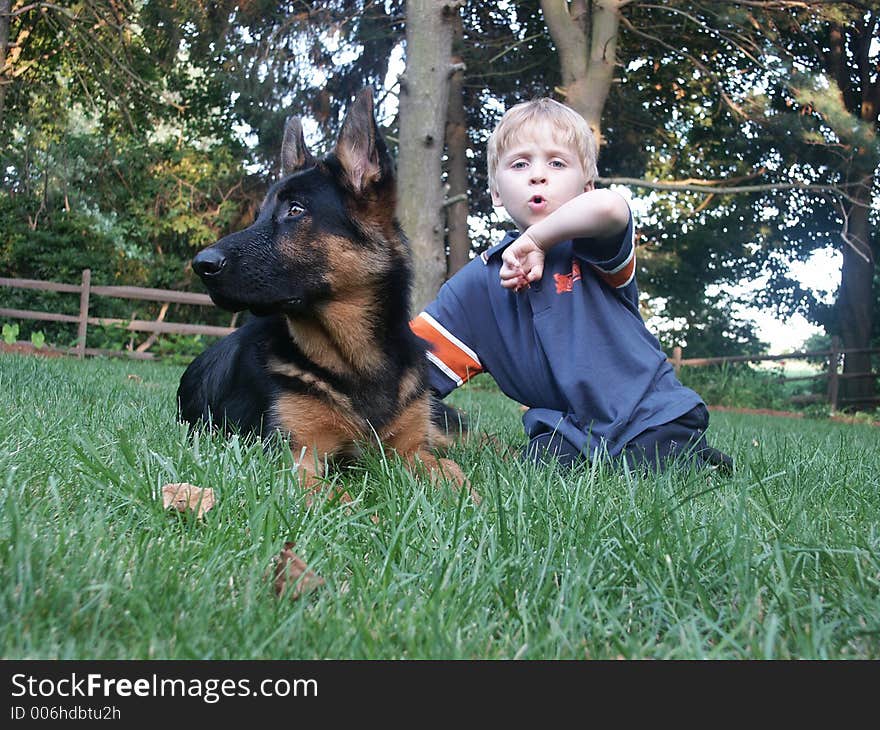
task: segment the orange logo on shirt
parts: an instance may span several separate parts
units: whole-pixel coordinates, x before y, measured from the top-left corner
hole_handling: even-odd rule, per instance
[[[574,282],[581,280],[581,272],[579,264],[575,259],[572,263],[572,270],[570,274],[554,274],[554,278],[556,285],[556,293],[559,294],[572,291]]]

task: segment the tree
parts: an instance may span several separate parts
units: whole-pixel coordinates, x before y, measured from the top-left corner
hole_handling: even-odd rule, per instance
[[[765,2],[755,0],[747,3],[679,3],[677,10],[687,23],[715,37],[717,46],[736,60],[735,73],[748,82],[740,86],[724,76],[716,54],[700,54],[687,43],[679,53],[722,88],[721,97],[729,111],[723,128],[710,130],[715,140],[724,140],[724,154],[745,163],[736,174],[752,177],[743,188],[751,204],[751,213],[741,199],[732,199],[723,206],[757,222],[743,226],[760,250],[756,257],[771,274],[762,300],[785,314],[798,309],[842,338],[845,349],[869,348],[877,308],[872,286],[877,271],[876,210],[872,215],[871,204],[877,193],[877,172],[880,162],[878,114],[880,104],[880,46],[877,42],[880,8],[861,2]],[[830,312],[790,279],[781,263],[790,258],[806,258],[813,250],[831,245],[842,251],[843,265],[836,304]],[[875,379],[862,376],[845,379],[841,396],[853,407],[873,405]],[[870,372],[870,357],[863,352],[847,355],[843,372],[853,376]],[[660,42],[655,33],[641,32],[641,36],[655,43]],[[722,182],[717,190],[723,193],[730,185]]]
[[[880,246],[872,230],[871,209],[877,191],[880,150],[880,58],[878,26],[880,9],[853,2],[820,8],[808,17],[802,10],[779,19],[778,26],[790,31],[797,43],[787,47],[791,60],[818,60],[832,86],[826,90],[823,83],[790,87],[801,109],[811,111],[825,125],[828,143],[835,145],[838,163],[835,171],[848,193],[839,200],[842,229],[840,234],[843,259],[841,284],[835,309],[833,327],[840,335],[845,349],[870,347],[875,310],[874,280],[877,274]],[[864,377],[871,369],[871,357],[866,353],[850,353],[844,359],[844,374],[858,376],[843,381],[843,397],[853,405],[872,405],[876,391],[873,378]],[[875,209],[873,225],[878,223]]]
[[[455,13],[452,18],[453,34],[450,83],[445,136],[447,155],[447,200],[443,203],[446,210],[446,226],[448,246],[447,267],[446,272],[447,278],[453,275],[469,261],[471,248],[468,215],[469,211],[468,198],[468,144],[467,113],[465,108],[464,81],[466,66],[464,62],[464,34],[461,13]]]
[[[443,208],[442,163],[451,70],[450,65],[453,29],[453,14],[459,11],[459,3],[442,0],[408,0],[406,31],[406,74],[401,83],[398,170],[398,213],[402,227],[409,238],[414,261],[413,309],[417,312],[432,300],[446,276],[446,263]]]
[[[7,56],[9,49],[9,41],[11,0],[0,0],[0,125],[2,125],[5,105],[5,97],[6,87],[9,82],[9,75],[7,69]]]
[[[93,268],[93,283],[124,283],[179,288],[188,283],[184,268],[196,249],[213,241],[242,219],[252,194],[242,162],[244,146],[236,142],[223,99],[225,90],[221,82],[199,66],[201,59],[166,49],[166,36],[153,30],[153,3],[100,2],[18,3],[11,12],[8,52],[2,74],[5,92],[0,140],[0,216],[3,220],[0,266],[4,273],[32,278],[78,280],[81,267]],[[131,311],[113,313],[110,299],[96,302],[103,314],[131,316]],[[178,3],[177,13],[194,12],[194,5]],[[33,293],[12,293],[17,297],[34,297]],[[190,27],[185,21],[174,27]]]
[[[561,91],[567,103],[585,118],[600,142],[602,138],[601,125],[602,117],[617,63],[616,49],[617,45],[621,10],[630,0],[573,0],[541,0],[540,5],[549,31],[556,46],[563,84]]]

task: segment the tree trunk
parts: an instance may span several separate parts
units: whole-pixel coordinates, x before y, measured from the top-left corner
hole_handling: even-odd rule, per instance
[[[841,283],[837,304],[837,321],[844,349],[864,349],[870,347],[873,322],[873,281],[876,262],[876,253],[871,243],[871,230],[868,205],[852,205],[847,213],[848,221],[847,241],[843,248],[843,263],[841,273]],[[867,377],[849,377],[842,381],[841,405],[850,408],[873,408],[876,404],[870,400],[876,395],[875,379]],[[871,356],[867,353],[853,353],[844,356],[844,376],[871,373]]]
[[[5,108],[5,93],[7,81],[7,74],[5,70],[9,40],[11,0],[0,0],[0,128],[2,128]]]
[[[468,164],[467,155],[468,141],[466,115],[463,96],[464,66],[461,50],[463,39],[462,19],[459,13],[453,19],[453,52],[451,60],[453,71],[450,82],[446,129],[448,198],[449,202],[446,207],[447,236],[449,250],[447,262],[447,278],[451,276],[468,263],[471,244],[468,225]]]
[[[445,279],[446,267],[443,203],[445,199],[441,176],[445,120],[449,91],[452,36],[452,15],[458,12],[459,4],[442,0],[408,0],[406,7],[406,72],[401,84],[398,177],[398,217],[410,241],[413,256],[414,284],[411,303],[414,312],[420,311],[435,295]]]
[[[598,143],[602,143],[601,118],[613,78],[622,0],[595,0],[589,4],[584,0],[541,0],[540,4],[549,31],[557,49],[567,104],[583,115],[594,132]]]
[[[873,286],[879,246],[873,239],[869,213],[880,157],[877,153],[880,116],[880,80],[872,68],[869,50],[880,15],[876,12],[867,16],[857,33],[851,28],[832,25],[830,34],[834,53],[827,57],[826,68],[835,80],[843,101],[856,123],[836,131],[854,153],[850,161],[848,179],[858,184],[849,190],[850,200],[845,202],[845,223],[841,283],[836,304],[837,326],[845,349],[868,349],[871,345],[875,301]],[[875,407],[876,379],[872,377],[845,377],[841,384],[841,406],[857,409]],[[843,375],[860,376],[871,372],[872,356],[866,352],[844,355]],[[856,75],[862,84],[856,88],[847,81]],[[845,53],[848,42],[851,53]],[[845,64],[855,64],[851,69]]]

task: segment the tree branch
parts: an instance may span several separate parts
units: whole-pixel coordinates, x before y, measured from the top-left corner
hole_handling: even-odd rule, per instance
[[[755,57],[754,53],[760,53],[761,49],[750,39],[746,38],[742,39],[752,48],[750,49],[746,48],[741,42],[734,41],[719,29],[710,27],[698,17],[681,9],[673,7],[645,3],[640,5],[640,7],[681,15],[692,22],[696,26],[701,29],[709,35],[716,37],[730,44],[757,65],[763,68],[763,64]]]
[[[857,182],[834,185],[813,184],[805,183],[772,183],[752,185],[732,186],[727,186],[708,183],[700,183],[689,180],[685,181],[650,181],[638,178],[618,177],[598,177],[597,181],[605,185],[617,184],[627,186],[674,192],[684,192],[711,195],[749,194],[762,192],[795,190],[818,193],[829,193],[846,199],[852,202],[859,202],[847,195],[844,189],[861,186],[862,182]]]
[[[848,5],[863,10],[869,10],[869,4],[856,0],[724,0],[732,4],[758,8],[766,10],[781,9],[808,9],[813,6],[822,5]]]
[[[681,49],[670,44],[653,35],[637,29],[626,17],[621,16],[621,22],[634,34],[652,41],[674,54],[681,56],[689,60],[710,79],[714,82],[722,100],[728,108],[742,119],[748,119],[749,115],[730,97],[724,89],[717,75],[697,58]]]

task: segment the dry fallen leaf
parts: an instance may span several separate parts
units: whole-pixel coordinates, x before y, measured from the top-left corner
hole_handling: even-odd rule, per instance
[[[275,594],[280,597],[286,592],[291,600],[295,600],[307,593],[323,585],[324,581],[321,577],[310,571],[304,561],[293,552],[294,542],[286,542],[283,549],[275,559],[273,573]]]
[[[173,508],[180,512],[196,512],[196,516],[200,519],[205,513],[214,507],[215,503],[214,490],[210,488],[201,488],[188,483],[171,483],[162,487],[164,509]]]

